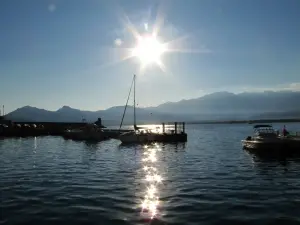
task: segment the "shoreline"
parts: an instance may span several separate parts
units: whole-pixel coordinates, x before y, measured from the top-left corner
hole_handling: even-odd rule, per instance
[[[268,123],[295,123],[300,122],[300,118],[294,118],[292,119],[267,119],[245,120],[204,120],[186,121],[185,124],[247,124]],[[15,124],[19,124],[23,125],[27,124],[32,125],[32,124],[48,126],[70,127],[74,128],[75,127],[77,128],[85,125],[91,122],[39,122],[35,121],[35,122],[31,121],[23,122],[25,121],[20,122],[16,121],[4,120],[0,120],[0,124],[9,124],[12,122]],[[143,126],[144,125],[161,125],[163,122],[154,122],[138,121],[138,124]],[[112,126],[117,126],[120,124],[116,123],[115,125],[107,125],[107,129],[108,128]],[[132,124],[124,123],[123,126],[132,126]],[[170,121],[171,122],[164,122],[164,123],[168,124],[169,123],[174,123]],[[105,123],[105,119],[103,122]],[[180,122],[182,121],[177,121]]]
[[[300,118],[296,118],[298,119],[266,119],[248,120],[233,120],[215,121],[198,121],[186,122],[186,124],[249,124],[266,123],[293,123],[300,122]]]

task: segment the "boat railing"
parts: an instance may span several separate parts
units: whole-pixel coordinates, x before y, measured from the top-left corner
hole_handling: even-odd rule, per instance
[[[272,128],[255,128],[254,131],[254,133],[260,134],[261,133],[276,133],[274,134],[278,133]]]
[[[174,123],[168,122],[170,123],[162,123],[162,131],[163,133],[167,133],[176,134],[185,133],[185,123],[183,122],[172,122]]]
[[[143,131],[143,133],[156,133],[175,134],[180,134],[185,133],[185,123],[183,122],[169,122],[160,124],[152,125],[139,125],[138,128],[139,128],[138,130],[139,132]]]

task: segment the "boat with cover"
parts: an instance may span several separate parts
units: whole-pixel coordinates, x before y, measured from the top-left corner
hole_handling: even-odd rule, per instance
[[[278,131],[275,131],[271,125],[259,124],[261,125],[256,125],[253,127],[254,131],[254,135],[253,136],[249,136],[244,140],[242,140],[243,149],[244,148],[250,150],[263,150],[261,149],[268,150],[295,150],[299,149],[300,151],[300,139],[292,137],[280,135]]]
[[[244,148],[249,149],[265,149],[276,148],[280,148],[284,147],[284,143],[277,133],[273,128],[271,125],[259,124],[261,125],[256,125],[253,127],[254,131],[254,135],[253,136],[249,136],[244,140],[242,140],[242,144]]]

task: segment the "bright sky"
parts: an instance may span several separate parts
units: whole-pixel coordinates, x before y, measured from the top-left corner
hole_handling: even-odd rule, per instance
[[[0,105],[5,104],[7,112],[26,105],[53,110],[65,105],[75,108],[90,110],[104,109],[112,106],[125,104],[133,74],[137,73],[137,97],[139,106],[153,106],[168,101],[178,101],[184,98],[195,98],[207,93],[218,91],[238,92],[259,90],[300,89],[300,28],[300,0],[172,0],[166,1],[144,0],[122,0],[116,1],[106,0],[0,0]],[[123,60],[137,43],[133,30],[140,34],[152,34],[154,30],[159,30],[157,38],[171,50],[161,54],[160,58],[163,68],[154,62],[141,69],[140,59],[133,57]]]

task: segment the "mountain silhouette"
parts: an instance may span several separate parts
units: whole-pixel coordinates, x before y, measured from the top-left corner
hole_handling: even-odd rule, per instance
[[[103,123],[106,125],[116,125],[120,123],[124,109],[124,106],[119,106],[108,108],[110,109],[95,111],[84,111],[77,109],[72,108],[68,106],[64,106],[56,111],[50,111],[29,106],[24,106],[26,107],[19,108],[5,116],[7,120],[8,119],[19,122],[81,122],[85,120],[88,122],[95,122],[98,118],[102,118]],[[173,116],[165,113],[153,113],[149,110],[141,108],[137,108],[136,111],[137,117],[137,121],[144,122],[152,122],[157,121],[162,122],[162,121],[171,119],[172,121]],[[133,124],[133,107],[128,105],[124,119],[124,124]]]
[[[227,92],[218,92],[203,96],[199,98],[177,101],[179,102],[170,102],[159,105],[156,107],[136,108],[137,121],[147,123],[157,122],[184,121],[211,120],[254,119],[261,119],[274,118],[278,119],[283,118],[300,118],[300,106],[299,102],[300,96],[300,92],[272,92],[271,91],[258,93],[247,93],[235,94]],[[100,116],[106,125],[119,124],[124,110],[124,106],[115,106],[105,110],[91,111],[86,111],[72,108],[68,106],[64,106],[56,111],[51,111],[30,106],[25,106],[14,111],[6,115],[6,118],[15,121],[31,121],[36,122],[40,121],[47,122],[80,122],[84,119],[89,122],[95,122]],[[128,105],[124,120],[124,124],[133,124],[133,107]]]
[[[300,92],[271,92],[251,93],[247,93],[236,94],[225,92],[218,92],[212,94],[206,95],[197,99],[183,100],[179,102],[175,102],[162,104],[156,107],[155,106],[155,110],[161,112],[172,112],[190,114],[256,114],[270,112],[279,112],[300,111],[300,104],[298,103],[300,98]]]

